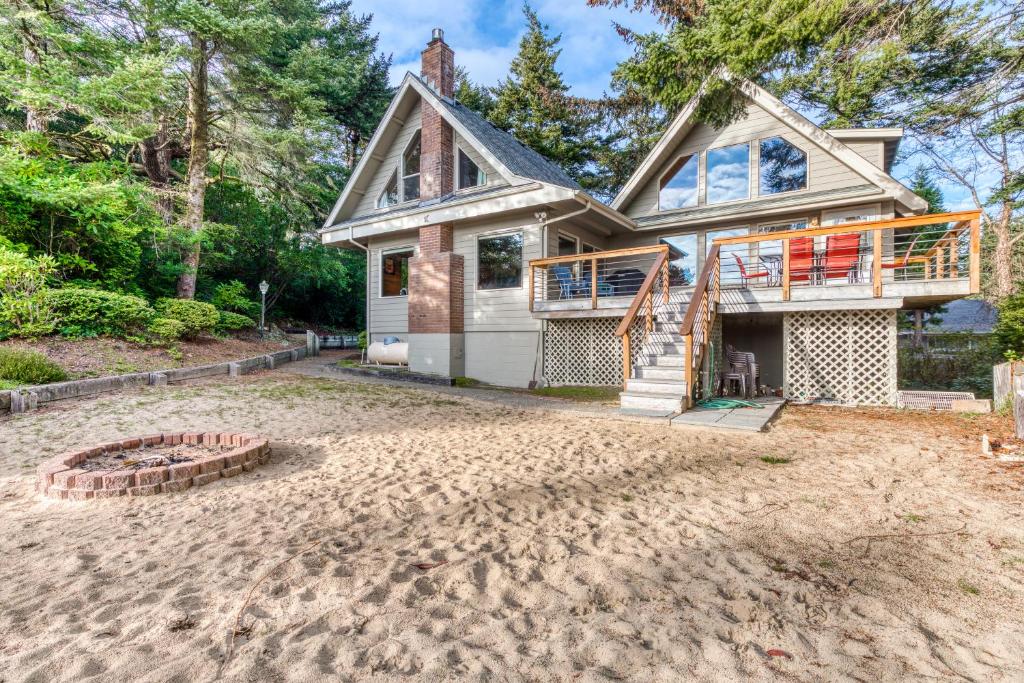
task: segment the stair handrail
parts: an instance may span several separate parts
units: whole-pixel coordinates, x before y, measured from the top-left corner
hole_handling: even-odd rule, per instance
[[[685,354],[684,358],[686,397],[687,404],[692,400],[694,384],[694,370],[702,365],[707,346],[708,335],[714,323],[720,294],[720,246],[716,241],[709,252],[700,275],[697,281],[680,329],[684,342]],[[695,344],[695,338],[700,340]]]
[[[631,346],[629,332],[642,307],[646,302],[648,310],[648,325],[652,325],[653,305],[653,290],[659,276],[662,276],[666,302],[668,297],[668,280],[667,273],[669,249],[669,245],[660,245],[660,249],[642,284],[634,296],[629,308],[615,331],[615,335],[621,338],[623,351],[623,361],[624,383],[630,378],[631,370]]]

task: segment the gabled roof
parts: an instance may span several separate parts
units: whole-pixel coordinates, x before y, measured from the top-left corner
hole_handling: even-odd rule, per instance
[[[510,172],[519,177],[572,189],[582,188],[558,165],[539,153],[519,142],[514,136],[496,127],[478,113],[451,99],[439,97],[431,91],[443,108],[463,125],[474,136],[477,143],[497,157]]]
[[[398,113],[409,108],[417,97],[429,104],[511,185],[517,185],[538,182],[574,190],[582,189],[559,166],[533,150],[521,144],[510,134],[497,128],[478,114],[452,99],[442,97],[417,76],[407,73],[324,225],[325,230],[339,223],[339,215],[353,210],[383,160],[383,155],[397,131],[392,124],[398,124],[399,130],[403,122]],[[420,206],[432,206],[447,200],[443,197],[421,201]]]
[[[942,321],[933,327],[927,326],[924,331],[930,334],[944,334],[968,332],[978,334],[991,334],[998,319],[997,310],[989,303],[983,300],[967,299],[953,300],[946,305],[946,311],[935,316]]]
[[[739,82],[740,90],[752,101],[875,185],[892,195],[895,200],[911,211],[923,211],[927,209],[927,202],[915,194],[911,190],[860,155],[827,131],[822,129],[762,88],[746,79]],[[621,211],[651,179],[652,175],[663,166],[696,123],[694,114],[701,94],[697,94],[677,115],[661,138],[612,202],[611,207]],[[893,129],[885,129],[885,133],[892,133]]]

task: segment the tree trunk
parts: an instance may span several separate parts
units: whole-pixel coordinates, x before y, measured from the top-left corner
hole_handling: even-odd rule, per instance
[[[159,115],[156,134],[142,141],[140,146],[142,163],[147,176],[157,193],[157,203],[156,207],[165,225],[172,225],[174,221],[174,202],[170,190],[171,168],[171,148],[168,137],[166,116]]]
[[[200,237],[203,227],[205,194],[207,185],[207,170],[209,158],[208,42],[192,34],[191,43],[193,51],[188,96],[188,127],[190,135],[190,154],[186,186],[185,227],[191,242],[183,258],[183,271],[179,277],[177,288],[177,298],[191,299],[195,297],[197,275],[200,258]]]
[[[1012,214],[1010,203],[1004,201],[997,219],[989,224],[996,239],[993,257],[993,266],[994,282],[993,293],[998,300],[1014,294],[1013,266],[1013,246],[1010,225]]]
[[[34,79],[33,70],[39,67],[40,61],[39,55],[28,32],[27,26],[23,22],[24,32],[23,37],[24,45],[23,56],[26,66],[26,82],[30,83]],[[30,106],[26,106],[26,130],[32,132],[37,132],[44,133],[47,129],[47,122],[44,116],[38,111]]]
[[[923,345],[923,341],[924,311],[921,309],[915,309],[914,312],[913,335],[913,346],[920,349]]]

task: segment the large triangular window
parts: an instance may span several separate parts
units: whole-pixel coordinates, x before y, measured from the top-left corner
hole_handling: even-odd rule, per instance
[[[661,177],[659,196],[659,209],[664,211],[694,206],[697,204],[698,188],[698,154],[679,158],[668,171]]]
[[[399,201],[398,178],[397,171],[394,171],[377,200],[377,208],[385,208],[397,204]]]
[[[479,167],[462,149],[458,149],[457,153],[458,161],[458,189],[462,189],[484,185],[486,182],[486,175]]]
[[[406,148],[402,160],[402,177],[403,201],[408,201],[420,198],[420,170],[421,136],[418,130]]]

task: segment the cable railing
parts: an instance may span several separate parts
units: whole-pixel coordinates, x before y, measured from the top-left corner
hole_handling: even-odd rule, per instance
[[[669,267],[669,249],[667,245],[660,245],[654,260],[639,287],[633,296],[629,308],[614,333],[620,338],[622,347],[623,385],[631,378],[635,353],[641,351],[645,344],[654,340],[656,316],[670,303],[671,274]],[[643,324],[637,325],[640,320]]]
[[[969,280],[971,294],[980,289],[980,211],[967,211],[774,232],[760,232],[718,239],[722,288],[781,289],[782,300],[790,300],[793,288],[820,288],[841,285],[870,285],[873,297],[881,297],[887,283],[926,282]]]
[[[711,332],[715,323],[720,295],[721,275],[720,247],[716,242],[712,246],[696,284],[680,328],[685,350],[685,378],[687,409],[691,405],[700,381],[699,373],[704,364],[705,356],[711,342]],[[709,388],[710,380],[702,382],[705,394]]]
[[[597,309],[604,303],[618,307],[625,307],[624,297],[633,298],[642,289],[646,278],[660,255],[667,253],[668,247],[664,245],[577,254],[531,260],[529,271],[529,306],[531,312],[538,309],[556,310],[562,306],[572,311],[581,308]]]

